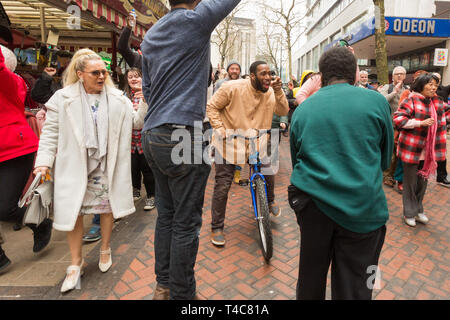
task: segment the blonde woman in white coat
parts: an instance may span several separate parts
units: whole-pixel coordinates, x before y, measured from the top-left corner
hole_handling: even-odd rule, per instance
[[[120,91],[115,88],[102,60],[95,52],[84,48],[73,57],[64,79],[64,88],[56,92],[46,104],[47,110],[46,119],[42,132],[36,160],[34,174],[40,172],[44,174],[51,170],[54,183],[54,220],[53,227],[57,230],[66,231],[72,260],[61,289],[61,293],[80,287],[80,278],[83,273],[84,261],[82,257],[83,214],[101,214],[101,224],[102,240],[99,261],[99,269],[105,273],[112,265],[110,241],[114,220],[135,212],[132,194],[130,148],[132,127],[142,127],[147,107],[144,102],[135,113],[131,103]]]

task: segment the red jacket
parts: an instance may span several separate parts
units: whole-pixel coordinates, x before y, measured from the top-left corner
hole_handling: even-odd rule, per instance
[[[426,103],[427,99],[421,95],[413,92],[409,95],[408,99],[403,100],[399,108],[394,114],[394,123],[396,128],[400,130],[400,134],[398,142],[397,153],[398,157],[405,163],[416,164],[420,163],[420,157],[426,143],[428,131],[428,127],[418,127],[411,129],[404,129],[403,127],[409,120],[413,119],[421,121],[431,117],[430,107],[431,103]],[[436,161],[443,161],[446,157],[446,124],[450,119],[450,115],[448,111],[446,112],[447,105],[437,97],[430,99],[436,108],[437,118],[437,128],[435,144],[435,151]]]
[[[20,156],[32,153],[37,151],[39,142],[37,137],[27,122],[25,115],[25,108],[24,103],[27,90],[26,84],[22,78],[12,72],[6,67],[4,57],[0,49],[0,163]]]

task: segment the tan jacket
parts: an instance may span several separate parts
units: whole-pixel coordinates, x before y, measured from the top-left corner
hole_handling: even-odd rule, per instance
[[[282,89],[277,93],[271,88],[265,93],[256,90],[252,85],[250,79],[244,80],[237,80],[224,83],[207,104],[207,115],[214,131],[213,140],[213,145],[216,149],[228,162],[236,164],[243,164],[242,159],[247,160],[248,154],[248,143],[239,143],[238,139],[224,141],[216,131],[221,128],[231,130],[241,130],[240,134],[249,129],[271,129],[273,114],[281,116],[287,115],[289,110],[288,102]],[[259,140],[261,145],[265,145],[266,136]]]

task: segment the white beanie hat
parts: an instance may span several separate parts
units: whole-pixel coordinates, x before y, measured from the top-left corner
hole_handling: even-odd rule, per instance
[[[12,72],[14,72],[16,68],[17,64],[17,59],[14,53],[10,50],[2,45],[0,45],[0,48],[4,57],[6,67]]]

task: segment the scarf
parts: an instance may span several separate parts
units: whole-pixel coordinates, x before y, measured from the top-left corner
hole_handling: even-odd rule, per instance
[[[434,120],[434,124],[428,128],[428,130],[425,148],[425,160],[423,168],[418,173],[419,176],[427,180],[429,179],[430,175],[435,174],[437,166],[435,155],[435,146],[438,123],[436,108],[434,104],[433,99],[430,99],[429,107],[431,116]]]
[[[88,96],[81,81],[80,80],[79,86],[81,101],[83,112],[83,118],[84,140],[88,155],[87,164],[88,162],[88,175],[94,171],[99,165],[102,172],[106,172],[106,157],[108,141],[108,102],[105,88],[100,94],[100,102],[96,117],[94,115],[92,107],[89,103]]]

